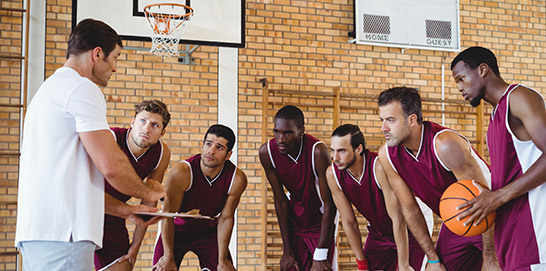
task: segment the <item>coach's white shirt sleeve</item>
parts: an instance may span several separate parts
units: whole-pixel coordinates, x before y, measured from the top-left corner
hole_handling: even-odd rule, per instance
[[[37,92],[28,108],[24,126],[19,175],[18,210],[16,237],[15,242],[44,240],[49,241],[92,241],[98,246],[102,246],[102,233],[104,217],[104,177],[97,169],[85,150],[77,133],[109,129],[106,117],[106,105],[104,97],[100,89],[88,79],[81,76],[71,68],[64,67],[57,70],[51,77],[46,80]]]

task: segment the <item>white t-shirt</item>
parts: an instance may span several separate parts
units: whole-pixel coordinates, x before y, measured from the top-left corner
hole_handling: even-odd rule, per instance
[[[104,209],[104,179],[85,150],[78,133],[109,129],[106,117],[106,103],[101,90],[90,80],[81,76],[73,68],[61,67],[43,83],[29,105],[25,120],[20,162],[17,222],[15,244],[24,241],[81,241],[85,240],[93,242],[98,246],[102,246]]]

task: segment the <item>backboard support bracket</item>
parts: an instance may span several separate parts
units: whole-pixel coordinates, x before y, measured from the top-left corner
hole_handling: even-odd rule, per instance
[[[199,48],[199,45],[191,45],[187,44],[185,45],[185,50],[179,50],[180,55],[178,58],[178,62],[181,64],[191,65],[195,64],[195,59],[191,56],[193,52]],[[149,48],[124,46],[124,49],[139,51],[148,51],[149,53],[150,49]]]

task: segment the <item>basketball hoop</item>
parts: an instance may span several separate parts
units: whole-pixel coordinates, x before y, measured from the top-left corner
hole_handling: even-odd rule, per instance
[[[185,5],[173,3],[160,3],[148,5],[144,9],[145,15],[154,33],[152,37],[152,46],[150,50],[152,53],[163,58],[175,56],[179,57],[178,44],[180,39],[180,35],[183,29],[184,23],[189,20],[193,13],[193,9],[190,7]]]

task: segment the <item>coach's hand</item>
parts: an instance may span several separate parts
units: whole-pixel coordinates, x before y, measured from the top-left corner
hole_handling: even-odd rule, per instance
[[[145,183],[145,184],[149,189],[150,191],[146,198],[143,198],[143,200],[156,201],[161,199],[165,197],[165,190],[162,184],[155,180],[151,179],[147,179]]]
[[[297,271],[299,271],[299,266],[296,260],[295,259],[293,254],[290,254],[284,253],[282,257],[281,258],[280,263],[281,271],[293,271],[294,269]]]
[[[315,261],[315,259],[312,264],[311,271],[328,271],[332,270],[331,265],[328,260],[319,261]]]
[[[152,268],[152,271],[177,271],[178,269],[173,259],[164,255],[159,260]]]

